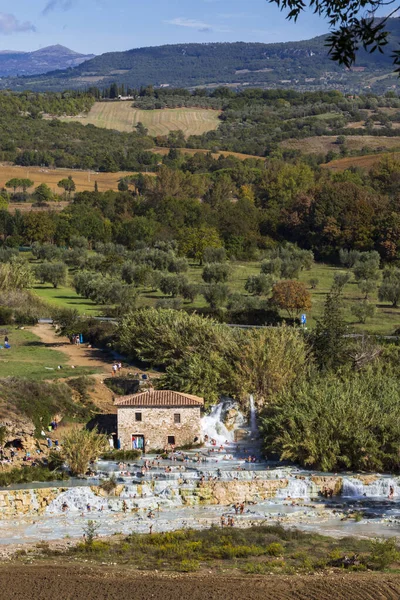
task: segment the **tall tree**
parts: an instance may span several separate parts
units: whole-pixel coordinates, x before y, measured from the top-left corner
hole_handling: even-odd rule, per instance
[[[346,336],[347,332],[347,327],[343,317],[341,301],[341,296],[337,293],[329,293],[326,298],[322,319],[318,320],[313,339],[313,348],[317,363],[321,369],[336,369],[346,362],[349,343]]]

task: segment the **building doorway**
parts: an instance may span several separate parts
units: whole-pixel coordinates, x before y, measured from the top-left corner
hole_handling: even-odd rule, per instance
[[[174,446],[175,444],[175,436],[168,436],[168,445],[170,445]]]
[[[132,444],[132,449],[136,450],[140,450],[144,452],[145,445],[144,440],[144,436],[142,435],[132,434],[132,440],[131,438]]]

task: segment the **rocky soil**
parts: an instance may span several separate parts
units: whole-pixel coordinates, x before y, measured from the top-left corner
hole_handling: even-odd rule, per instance
[[[134,598],[140,600],[233,600],[334,600],[360,600],[380,598],[387,600],[397,600],[400,596],[400,576],[391,574],[366,573],[286,576],[281,575],[265,576],[216,575],[205,572],[190,574],[143,572],[106,566],[84,566],[80,564],[58,564],[51,563],[30,565],[12,564],[0,567],[0,585],[2,600],[73,600],[130,600]]]

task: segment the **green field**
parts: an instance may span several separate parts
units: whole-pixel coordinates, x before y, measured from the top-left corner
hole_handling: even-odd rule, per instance
[[[131,101],[95,103],[87,115],[83,115],[71,117],[64,117],[60,120],[68,121],[76,121],[85,125],[89,124],[108,129],[112,129],[124,132],[132,132],[140,121],[149,131],[151,136],[165,135],[174,130],[182,130],[186,136],[193,135],[198,135],[217,128],[220,123],[219,118],[221,111],[210,109],[184,108],[170,109],[148,110],[134,109]]]
[[[22,377],[37,380],[43,380],[73,377],[81,375],[89,375],[97,370],[84,367],[79,367],[72,369],[67,366],[68,359],[65,354],[51,347],[46,347],[35,334],[25,329],[21,330],[14,327],[2,327],[3,330],[7,329],[9,340],[11,346],[10,350],[0,349],[0,378],[11,377]],[[58,365],[62,366],[62,369],[57,369]]]
[[[393,333],[400,325],[400,308],[394,308],[378,301],[377,292],[371,294],[369,301],[376,305],[376,312],[373,318],[368,319],[365,325],[357,323],[350,310],[352,305],[363,300],[362,295],[355,281],[350,281],[343,290],[343,297],[344,315],[350,327],[356,331],[367,331],[372,333],[388,335]],[[316,321],[322,314],[325,298],[332,285],[334,273],[345,270],[337,267],[319,263],[314,265],[310,271],[303,271],[300,275],[300,280],[307,284],[312,297],[312,308],[307,315],[307,325],[311,330],[315,325]],[[33,291],[43,299],[60,307],[75,308],[81,315],[93,316],[100,315],[103,308],[90,301],[77,295],[75,291],[70,287],[55,289],[46,285],[38,285]],[[247,295],[244,288],[247,278],[251,275],[256,275],[260,273],[260,262],[238,262],[232,263],[232,274],[228,283],[231,291]],[[139,288],[139,294],[137,306],[155,306],[159,300],[166,297],[159,291],[154,291],[144,288]],[[191,282],[199,285],[203,283],[201,275],[203,268],[197,265],[191,265],[186,275]],[[193,304],[184,302],[182,307],[193,308],[203,308],[207,305],[202,295],[198,295]],[[317,278],[319,282],[315,291],[310,288],[309,281],[313,278]],[[281,316],[288,316],[283,312]]]
[[[50,304],[59,308],[68,308],[77,310],[81,315],[92,316],[97,316],[99,313],[99,307],[90,300],[79,296],[72,287],[60,287],[55,289],[53,286],[46,284],[39,284],[32,289],[39,297]],[[50,315],[43,315],[46,317]]]

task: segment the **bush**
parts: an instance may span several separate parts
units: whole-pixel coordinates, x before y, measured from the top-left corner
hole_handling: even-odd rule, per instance
[[[206,301],[210,306],[211,308],[216,309],[220,308],[226,305],[228,301],[230,293],[229,286],[223,283],[213,283],[203,287],[203,295]]]
[[[271,291],[274,281],[273,277],[262,273],[263,274],[253,276],[249,276],[246,282],[245,286],[245,290],[249,293],[255,295],[268,295]]]
[[[352,373],[347,377],[340,378],[331,373],[298,383],[295,387],[285,390],[275,398],[275,405],[267,405],[262,419],[266,453],[279,453],[281,460],[289,460],[302,465],[327,471],[349,470],[360,471],[397,471],[399,467],[400,423],[398,417],[398,398],[400,394],[400,383],[397,377],[380,372],[375,372],[370,368],[360,373]]]
[[[374,316],[376,309],[375,305],[369,303],[368,301],[364,300],[364,301],[353,305],[351,308],[351,313],[357,318],[359,323],[365,324],[367,319],[367,318],[371,318]]]
[[[371,561],[373,566],[377,569],[381,570],[386,569],[391,565],[400,561],[400,554],[396,538],[387,538],[389,539],[381,540],[377,539],[371,541]]]
[[[61,481],[69,478],[66,473],[52,470],[44,466],[38,466],[34,467],[30,466],[24,466],[20,468],[14,468],[5,472],[0,472],[0,487],[7,487],[12,484],[19,484],[37,482],[42,482]]]
[[[266,553],[271,556],[278,557],[278,556],[282,556],[284,552],[284,548],[281,543],[276,542],[275,543],[271,543],[266,549]]]
[[[181,572],[194,572],[199,570],[200,566],[200,562],[192,559],[183,559],[179,565],[178,564],[177,570]]]
[[[114,450],[109,452],[103,453],[101,456],[102,459],[107,460],[119,462],[120,461],[126,462],[127,461],[132,461],[140,459],[142,454],[140,450]]]
[[[13,310],[10,308],[4,306],[0,306],[0,325],[8,325],[12,323],[13,319]]]
[[[226,261],[226,252],[225,248],[218,248],[208,247],[204,249],[203,255],[203,259],[204,263],[222,263]]]
[[[202,276],[203,280],[207,283],[215,283],[226,282],[231,274],[231,270],[230,266],[226,263],[211,263],[205,265],[203,271]]]
[[[159,287],[161,292],[166,295],[170,295],[174,297],[180,295],[185,286],[188,285],[188,280],[182,275],[169,274],[171,275],[164,275],[161,279]]]
[[[107,437],[98,433],[97,429],[89,430],[76,428],[64,436],[61,454],[68,465],[70,472],[74,475],[84,475],[88,468],[90,462],[98,459],[101,454],[109,447]]]

